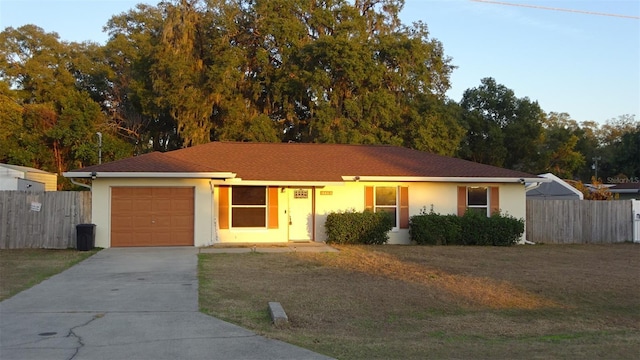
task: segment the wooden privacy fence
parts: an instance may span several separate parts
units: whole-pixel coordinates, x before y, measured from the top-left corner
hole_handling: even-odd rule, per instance
[[[526,207],[526,237],[528,241],[539,243],[572,244],[603,243],[616,243],[634,240],[633,223],[632,200],[608,201],[568,200],[527,200]]]
[[[60,249],[76,247],[76,224],[91,223],[91,193],[87,191],[73,192],[40,192],[0,191],[0,249],[25,248],[49,248]]]

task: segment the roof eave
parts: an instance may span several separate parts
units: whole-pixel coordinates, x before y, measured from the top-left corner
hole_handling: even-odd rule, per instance
[[[234,178],[237,174],[230,172],[83,172],[77,171],[79,172],[64,172],[62,176],[69,178],[90,178],[94,179],[101,178],[180,178],[211,179],[229,179]]]
[[[447,182],[470,183],[520,183],[549,182],[552,180],[538,177],[530,178],[502,177],[431,177],[409,176],[366,176],[351,175],[347,176],[342,176],[343,181],[357,181],[380,182]]]
[[[343,186],[345,183],[342,181],[324,181],[302,180],[282,181],[284,180],[247,180],[240,178],[232,178],[228,179],[225,179],[212,182],[217,185],[242,185],[259,186],[302,187],[310,187],[314,186],[318,187],[333,186]]]
[[[640,189],[608,189],[611,193],[626,194],[631,194],[640,193]]]

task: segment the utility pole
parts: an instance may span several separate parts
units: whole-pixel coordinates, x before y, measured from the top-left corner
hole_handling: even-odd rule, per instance
[[[97,134],[99,142],[99,149],[98,147],[99,153],[99,164],[101,164],[102,152],[102,133],[100,132],[95,133]]]
[[[593,166],[592,164],[592,169],[596,170],[595,171],[595,176],[596,182],[598,179],[598,161],[602,160],[600,156],[597,157],[593,157],[592,159],[594,162]]]

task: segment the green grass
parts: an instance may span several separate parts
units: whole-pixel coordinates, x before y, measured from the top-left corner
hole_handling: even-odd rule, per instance
[[[23,249],[4,249],[0,251],[0,301],[8,298],[20,292],[33,286],[54,275],[63,271],[96,253],[98,250],[82,252],[75,250],[24,249]]]

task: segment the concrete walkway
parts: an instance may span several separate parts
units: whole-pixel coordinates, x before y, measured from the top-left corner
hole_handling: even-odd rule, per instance
[[[114,248],[103,250],[79,264],[47,280],[0,303],[0,359],[66,359],[172,359],[329,359],[324,356],[283,342],[267,339],[245,329],[198,312],[197,252],[198,248]]]
[[[237,243],[219,244],[209,247],[200,249],[200,253],[243,253],[250,252],[271,253],[294,252],[338,252],[340,251],[324,243],[318,242],[289,242],[287,243],[263,243],[259,244],[247,243]]]

